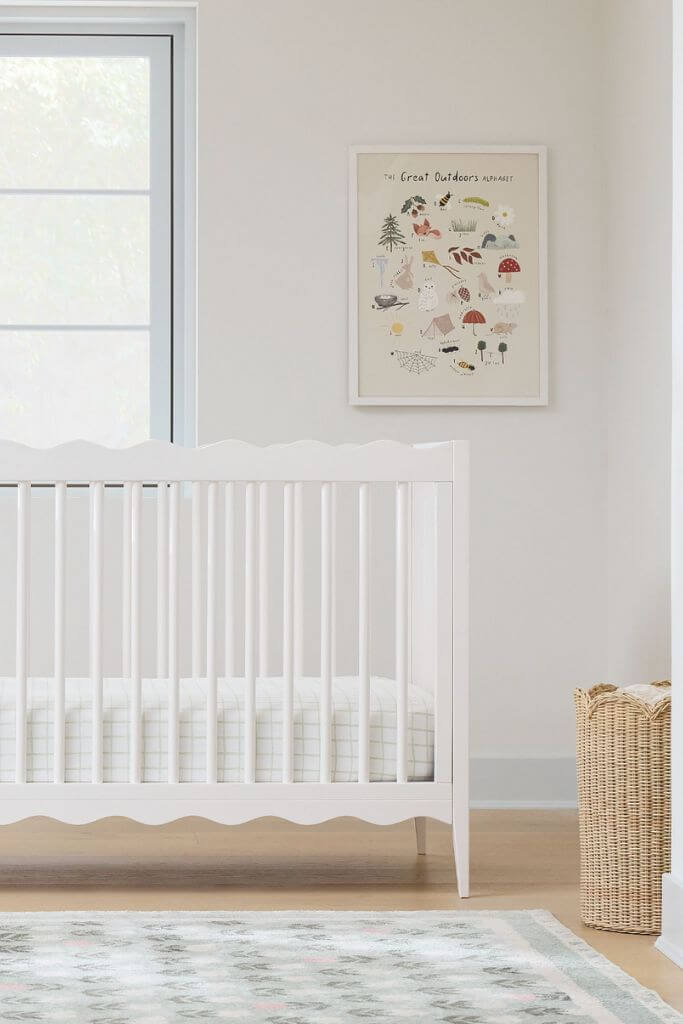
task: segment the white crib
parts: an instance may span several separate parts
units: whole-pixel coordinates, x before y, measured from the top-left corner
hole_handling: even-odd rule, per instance
[[[261,448],[233,440],[193,449],[154,441],[118,451],[79,441],[45,450],[0,442],[1,505],[6,560],[16,557],[16,598],[0,600],[0,610],[16,636],[16,661],[0,683],[0,824],[40,814],[77,824],[116,814],[154,825],[194,814],[230,825],[273,814],[303,824],[349,815],[381,825],[415,818],[418,852],[423,853],[426,817],[452,824],[459,893],[469,894],[468,757],[468,519],[469,455],[466,441],[409,446],[393,442],[332,446],[310,441]]]

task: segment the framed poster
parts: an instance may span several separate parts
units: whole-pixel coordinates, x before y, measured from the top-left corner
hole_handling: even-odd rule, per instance
[[[547,405],[547,296],[546,149],[540,146],[357,146],[350,150],[349,274],[349,388],[351,405]]]

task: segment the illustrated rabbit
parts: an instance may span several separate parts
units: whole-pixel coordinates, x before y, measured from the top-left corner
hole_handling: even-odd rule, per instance
[[[403,260],[400,268],[392,279],[392,285],[408,291],[414,286],[414,279],[412,271],[413,255],[406,259]]]

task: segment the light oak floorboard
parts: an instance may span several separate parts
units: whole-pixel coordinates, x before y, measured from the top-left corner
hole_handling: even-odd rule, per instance
[[[340,819],[321,825],[304,827],[270,818],[227,829],[195,817],[155,828],[124,819],[108,819],[89,826],[66,826],[47,819],[33,819],[0,828],[0,911],[112,909],[156,910],[211,909],[546,909],[596,949],[683,1012],[683,972],[653,948],[653,937],[601,932],[581,926],[578,916],[578,843],[575,811],[475,811],[472,815],[472,898],[461,902],[457,896],[449,826],[427,821],[427,856],[418,858],[412,821],[382,828],[351,819]]]

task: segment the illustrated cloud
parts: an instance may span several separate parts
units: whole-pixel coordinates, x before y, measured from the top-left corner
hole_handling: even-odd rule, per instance
[[[505,305],[519,304],[525,302],[525,297],[524,292],[518,289],[506,288],[492,300],[496,303],[494,304]]]

